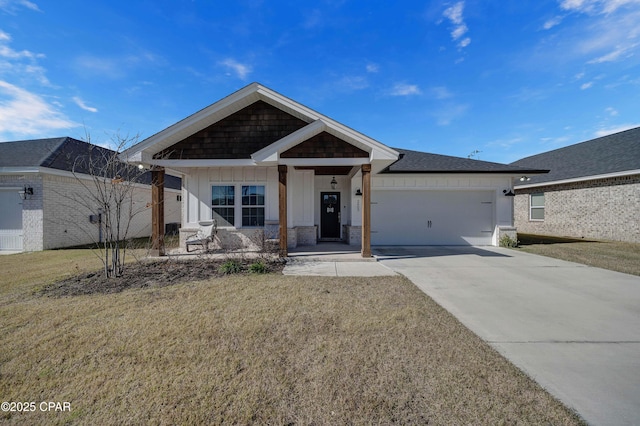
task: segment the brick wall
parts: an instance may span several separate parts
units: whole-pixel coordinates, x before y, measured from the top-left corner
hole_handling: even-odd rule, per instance
[[[515,225],[519,233],[526,233],[592,239],[599,239],[640,243],[640,175],[628,176],[516,190],[516,196],[514,201]],[[529,221],[529,194],[541,192],[545,193],[545,221]]]
[[[22,201],[23,251],[35,251],[93,243],[99,240],[98,224],[90,224],[89,215],[99,213],[87,193],[88,189],[72,176],[45,175],[39,173],[24,175],[0,175],[0,187],[22,188],[26,185],[33,187],[34,195]],[[145,237],[151,235],[151,192],[149,187],[138,187],[134,193],[134,208],[135,214],[131,222],[128,237]],[[181,192],[173,190],[165,190],[165,223],[181,222],[181,202],[176,198]],[[88,179],[85,183],[92,184]]]
[[[83,180],[86,187],[75,178],[70,177],[47,175],[44,179],[44,191],[43,248],[47,249],[99,242],[99,225],[89,222],[89,215],[98,215],[98,207],[88,192],[94,183],[90,180]],[[128,208],[128,203],[123,204],[126,209],[121,225],[124,225],[128,216],[132,217],[127,234],[127,238],[148,237],[151,233],[151,190],[147,187],[135,187],[133,194],[133,203],[130,215]],[[177,199],[175,191],[165,191],[165,223],[180,222],[180,203]],[[125,235],[123,230],[120,235]]]

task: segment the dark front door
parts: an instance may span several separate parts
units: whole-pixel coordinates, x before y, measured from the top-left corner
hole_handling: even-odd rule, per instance
[[[326,239],[340,239],[340,192],[321,192],[321,238]]]

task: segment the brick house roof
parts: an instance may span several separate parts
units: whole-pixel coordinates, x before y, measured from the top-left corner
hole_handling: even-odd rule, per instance
[[[543,167],[551,170],[547,175],[532,176],[527,185],[591,177],[633,171],[640,171],[640,127],[632,129],[535,155],[510,163],[514,166],[537,168]]]
[[[0,143],[0,168],[22,168],[47,168],[84,174],[90,174],[87,163],[79,160],[90,155],[94,158],[107,157],[113,155],[114,151],[69,137],[52,138],[4,142]],[[165,175],[165,187],[175,189],[181,189],[181,178],[169,175]],[[151,180],[150,173],[145,173],[137,179],[143,184],[150,184]]]

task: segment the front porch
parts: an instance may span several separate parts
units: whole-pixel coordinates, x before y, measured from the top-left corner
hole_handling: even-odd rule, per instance
[[[216,220],[220,229],[228,232],[227,236],[245,238],[248,232],[260,231],[264,240],[277,239],[279,256],[286,257],[290,250],[324,241],[343,241],[359,247],[361,257],[371,257],[370,236],[371,173],[377,173],[397,160],[399,155],[396,151],[364,135],[258,84],[252,84],[243,89],[166,129],[127,150],[122,156],[127,161],[154,170],[153,233],[154,247],[161,256],[164,250],[162,231],[164,195],[160,187],[165,169],[182,175],[182,228],[189,233],[203,221]]]
[[[349,245],[343,242],[319,242],[313,245],[299,246],[289,250],[285,259],[287,263],[294,262],[377,262],[374,257],[363,258],[361,254],[361,247],[357,245]],[[275,259],[279,257],[279,251],[277,246],[269,251],[254,246],[248,245],[232,250],[222,248],[218,242],[210,245],[208,250],[201,249],[190,252],[186,252],[184,245],[165,249],[165,257],[180,260],[205,259],[213,259],[242,258],[249,259],[270,258]],[[156,254],[149,257],[158,257]]]

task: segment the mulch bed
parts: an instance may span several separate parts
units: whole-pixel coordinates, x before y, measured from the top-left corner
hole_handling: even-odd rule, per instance
[[[45,296],[54,297],[117,293],[128,289],[143,288],[159,288],[190,281],[200,281],[227,275],[220,270],[226,260],[200,260],[196,261],[171,261],[139,262],[126,265],[122,276],[113,278],[106,278],[103,270],[75,276],[43,287],[40,293]],[[281,273],[284,267],[284,261],[264,261],[268,273]],[[242,267],[240,274],[249,274],[249,265],[255,263],[257,259],[238,259]]]

